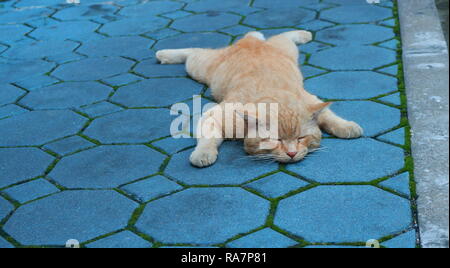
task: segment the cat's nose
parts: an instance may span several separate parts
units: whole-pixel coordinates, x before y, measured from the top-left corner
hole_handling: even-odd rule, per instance
[[[288,152],[287,155],[293,159],[297,154],[297,152]]]

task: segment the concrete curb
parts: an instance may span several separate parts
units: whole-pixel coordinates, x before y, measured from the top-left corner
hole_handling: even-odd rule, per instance
[[[449,248],[449,128],[449,78],[448,49],[441,26],[434,0],[398,0],[401,29],[403,44],[403,57],[407,97],[408,101],[408,113],[412,135],[412,150],[415,167],[415,176],[417,184],[419,223],[421,238],[421,243],[424,248]]]

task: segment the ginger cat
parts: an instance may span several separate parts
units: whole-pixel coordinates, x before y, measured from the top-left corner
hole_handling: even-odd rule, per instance
[[[227,103],[255,104],[260,103],[277,103],[279,108],[278,115],[278,139],[250,137],[245,136],[244,141],[246,153],[262,158],[285,163],[290,163],[300,161],[311,151],[319,147],[322,136],[321,129],[339,138],[357,138],[363,134],[362,128],[356,123],[341,118],[332,112],[329,108],[330,103],[325,103],[304,89],[303,77],[299,68],[298,60],[299,54],[297,45],[306,43],[312,40],[312,33],[305,31],[290,31],[272,37],[266,40],[261,32],[251,32],[232,46],[220,49],[205,49],[195,48],[159,50],[156,55],[158,60],[163,64],[178,64],[185,63],[188,74],[194,79],[209,86],[215,99],[219,103],[217,107],[222,107]],[[214,164],[218,156],[218,149],[224,138],[215,137],[199,137],[197,145],[190,158],[192,165],[199,167],[206,167]],[[217,119],[209,126],[210,130],[220,133],[225,131],[221,119]],[[202,116],[200,123],[206,122],[208,118],[217,116],[209,111]]]

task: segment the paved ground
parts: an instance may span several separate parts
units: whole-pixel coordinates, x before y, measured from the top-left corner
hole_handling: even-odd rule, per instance
[[[287,0],[275,7],[272,0],[200,0],[160,1],[118,0],[105,3],[101,0],[82,0],[80,5],[64,4],[62,0],[0,1],[0,247],[45,246],[63,246],[68,239],[77,239],[86,247],[130,246],[135,247],[209,246],[230,247],[303,247],[364,246],[368,239],[379,239],[384,247],[415,247],[417,242],[415,216],[415,189],[400,58],[397,49],[399,42],[396,9],[390,0],[374,6],[362,0]],[[200,170],[189,166],[188,156],[195,142],[189,139],[176,140],[169,137],[170,105],[182,101],[190,104],[193,94],[202,94],[204,101],[211,101],[206,87],[187,78],[183,66],[159,66],[154,59],[154,51],[163,48],[225,46],[248,31],[258,29],[269,35],[296,28],[315,31],[315,41],[302,48],[303,71],[307,79],[307,89],[325,99],[335,101],[334,110],[341,115],[358,122],[365,128],[366,137],[349,141],[327,137],[323,142],[324,150],[295,165],[254,162],[246,158],[239,143],[229,141],[223,146],[219,162],[210,168]]]

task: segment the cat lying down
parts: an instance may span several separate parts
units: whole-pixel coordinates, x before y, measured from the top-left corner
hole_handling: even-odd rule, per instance
[[[199,167],[206,167],[214,164],[218,156],[218,149],[225,138],[240,138],[236,136],[232,137],[223,134],[230,132],[232,136],[242,130],[246,153],[262,159],[277,161],[283,163],[290,163],[300,161],[310,152],[318,148],[322,137],[322,130],[337,137],[348,139],[360,137],[364,132],[357,123],[345,120],[332,112],[329,107],[331,103],[325,103],[304,89],[303,77],[298,64],[299,51],[297,45],[306,43],[312,40],[312,33],[305,31],[290,31],[271,37],[267,41],[261,32],[251,32],[232,46],[219,49],[210,49],[192,48],[159,50],[156,55],[161,64],[178,64],[185,63],[188,74],[194,79],[209,86],[218,105],[202,115],[198,129],[206,129],[211,135],[199,135],[196,148],[190,158],[192,165]],[[241,107],[231,111],[231,118],[238,117],[245,121],[257,121],[257,124],[245,124],[244,129],[232,120],[231,131],[222,118],[222,113],[230,113],[225,107],[229,103],[250,104],[277,104],[277,113],[259,116],[257,112]],[[276,134],[264,137],[249,135],[251,128],[266,126],[271,122],[276,122]]]

